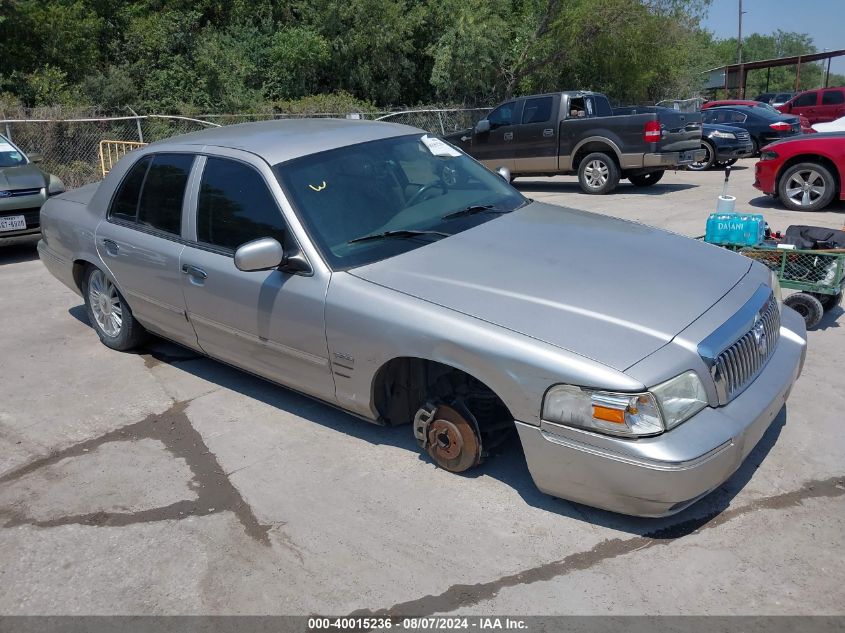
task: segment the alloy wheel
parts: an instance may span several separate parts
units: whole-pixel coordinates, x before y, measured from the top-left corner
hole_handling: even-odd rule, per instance
[[[826,184],[824,179],[818,171],[811,169],[796,171],[790,176],[785,189],[787,197],[796,205],[804,207],[808,207],[812,205],[825,194],[826,188]]]
[[[603,162],[599,160],[593,160],[588,163],[584,171],[588,186],[595,189],[599,189],[605,185],[608,179],[609,171],[608,166]]]
[[[92,314],[100,330],[107,335],[114,338],[120,334],[123,323],[123,310],[117,289],[101,270],[95,270],[90,276],[88,286],[88,296]]]

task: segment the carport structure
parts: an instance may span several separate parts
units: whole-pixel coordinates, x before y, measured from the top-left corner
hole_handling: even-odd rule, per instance
[[[830,60],[834,57],[845,55],[845,49],[839,49],[833,51],[747,62],[738,63],[716,68],[706,71],[708,75],[706,89],[717,89],[724,88],[726,92],[730,90],[738,90],[738,99],[744,99],[748,72],[753,70],[795,65],[796,69],[795,91],[799,91],[801,64],[811,62],[827,60],[827,67],[825,73],[824,87],[827,87],[830,71]],[[768,77],[765,91],[769,90]]]

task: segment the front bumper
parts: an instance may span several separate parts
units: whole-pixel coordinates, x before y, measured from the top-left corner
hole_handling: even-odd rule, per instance
[[[767,194],[772,195],[776,195],[776,176],[777,168],[783,161],[763,160],[759,160],[755,165],[755,178],[752,186],[757,189]]]
[[[13,216],[23,216],[26,228],[12,231],[0,231],[0,241],[11,238],[40,234],[40,208],[47,198],[45,191],[43,188],[39,193],[25,196],[5,198],[0,199],[0,216],[4,217]]]
[[[705,150],[700,149],[680,152],[646,153],[643,157],[643,167],[667,167],[668,168],[687,165],[704,160],[705,156]]]
[[[806,334],[803,319],[791,309],[784,307],[778,348],[763,371],[745,391],[725,406],[705,409],[678,427],[655,437],[632,440],[600,435],[543,421],[539,427],[517,421],[517,427],[532,477],[539,490],[551,495],[624,514],[653,517],[669,515],[681,511],[719,486],[735,472],[758,442],[783,407],[793,385],[801,372],[806,352]]]

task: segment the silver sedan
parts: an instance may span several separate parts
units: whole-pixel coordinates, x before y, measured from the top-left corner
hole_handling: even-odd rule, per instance
[[[409,424],[420,446],[438,466],[458,473],[478,465],[499,443],[518,433],[534,482],[546,493],[623,513],[652,516],[676,513],[718,486],[736,470],[782,408],[803,363],[806,345],[803,319],[781,303],[778,285],[764,266],[730,252],[643,225],[530,201],[505,181],[447,143],[412,127],[364,121],[308,120],[255,123],[203,131],[152,144],[125,157],[102,182],[49,199],[42,211],[41,260],[56,277],[84,297],[91,323],[103,344],[118,350],[132,349],[151,332],[382,425]]]

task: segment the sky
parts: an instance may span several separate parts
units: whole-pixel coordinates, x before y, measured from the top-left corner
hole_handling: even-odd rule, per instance
[[[743,36],[751,33],[770,34],[779,29],[789,31],[810,34],[818,50],[845,49],[845,0],[743,0]],[[701,24],[719,37],[736,37],[738,22],[738,0],[712,0],[708,16]],[[845,56],[832,59],[830,71],[845,74]]]

